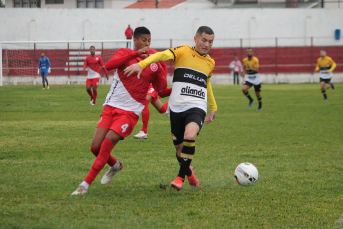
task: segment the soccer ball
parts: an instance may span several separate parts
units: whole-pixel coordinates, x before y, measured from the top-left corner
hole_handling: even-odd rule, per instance
[[[235,65],[234,64],[230,64],[229,67],[230,69],[234,69]]]
[[[238,165],[236,169],[235,168],[234,176],[239,184],[243,186],[248,186],[252,185],[257,181],[258,177],[258,171],[256,167],[253,164],[246,162]]]

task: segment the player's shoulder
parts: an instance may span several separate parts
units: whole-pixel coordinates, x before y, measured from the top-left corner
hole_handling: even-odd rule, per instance
[[[327,59],[333,61],[331,57],[327,56],[326,57]]]
[[[248,61],[248,57],[247,57],[243,59],[243,62],[247,62]]]
[[[253,56],[252,60],[253,58],[253,61],[258,61],[258,58],[255,56]]]
[[[191,50],[191,47],[187,45],[180,45],[182,46],[178,46],[170,49],[168,49],[174,52],[184,51],[189,50]]]
[[[205,59],[213,63],[214,65],[215,63],[214,59],[212,59],[210,55],[206,54],[207,55],[203,57],[207,58]]]

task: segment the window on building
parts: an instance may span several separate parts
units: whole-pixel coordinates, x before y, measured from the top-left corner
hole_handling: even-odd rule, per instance
[[[103,8],[103,1],[105,0],[78,0],[77,3],[77,7],[80,8]]]
[[[46,4],[64,4],[64,0],[46,0]]]
[[[17,8],[40,8],[40,0],[14,0],[14,7]]]

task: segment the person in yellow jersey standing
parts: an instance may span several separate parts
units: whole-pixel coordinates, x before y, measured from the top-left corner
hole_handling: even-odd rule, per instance
[[[322,93],[324,97],[324,100],[327,100],[326,89],[330,89],[330,88],[334,89],[334,86],[332,82],[331,83],[331,79],[333,76],[333,70],[335,69],[336,65],[336,63],[329,57],[325,55],[327,54],[325,49],[322,49],[320,52],[320,57],[317,61],[317,65],[315,71],[320,71],[320,84]]]
[[[245,96],[249,99],[249,103],[248,107],[249,109],[252,105],[254,101],[251,97],[248,91],[252,86],[254,86],[255,92],[256,95],[259,103],[258,111],[262,111],[262,97],[260,93],[262,89],[261,86],[261,81],[259,71],[258,73],[259,67],[259,60],[254,56],[253,55],[253,50],[252,48],[248,48],[246,52],[247,52],[247,57],[243,59],[243,65],[244,71],[240,73],[244,79],[245,73],[246,75],[245,82],[242,88],[242,90]]]
[[[139,72],[137,76],[139,78],[142,71],[145,67],[152,63],[169,60],[175,62],[175,68],[172,86],[172,91],[169,100],[171,130],[173,137],[173,141],[176,151],[176,156],[180,166],[179,172],[175,180],[171,183],[171,187],[177,190],[181,190],[186,176],[190,185],[194,187],[200,186],[198,181],[194,174],[191,164],[195,151],[195,140],[201,129],[204,122],[209,123],[213,121],[216,115],[217,107],[213,94],[210,81],[215,63],[215,61],[207,54],[211,48],[214,40],[214,31],[209,27],[201,25],[194,36],[195,46],[192,47],[185,45],[173,48],[154,54],[137,64],[133,64],[124,70],[128,77],[135,72]],[[207,110],[207,101],[211,109],[209,116],[205,118]]]

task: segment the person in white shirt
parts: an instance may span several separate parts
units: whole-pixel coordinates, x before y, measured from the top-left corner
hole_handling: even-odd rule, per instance
[[[236,54],[234,60],[230,63],[229,67],[232,71],[233,69],[233,77],[234,75],[233,81],[233,83],[234,85],[236,81],[238,86],[239,84],[239,76],[242,71],[243,73],[243,68],[241,63],[238,59],[237,55]]]

